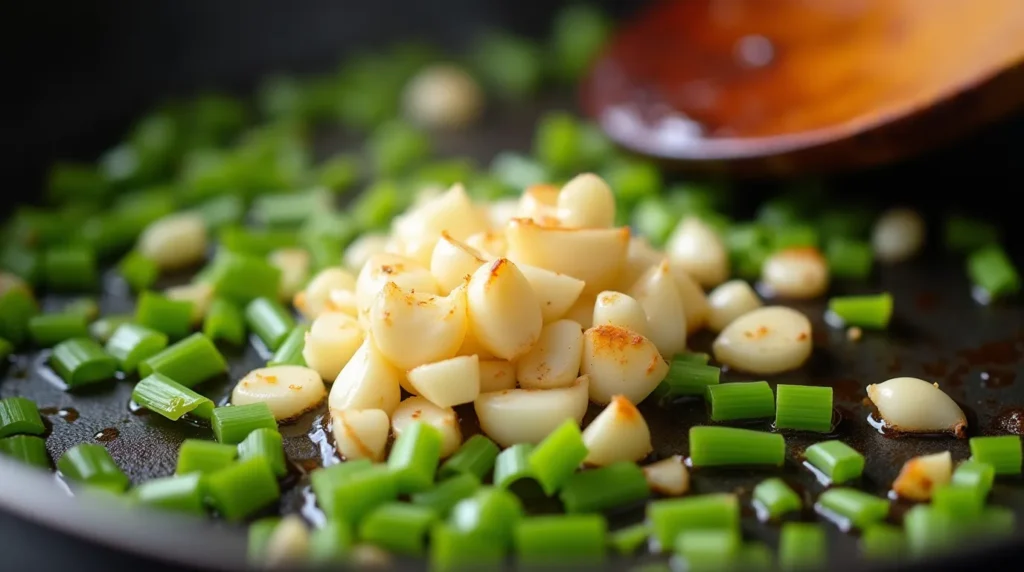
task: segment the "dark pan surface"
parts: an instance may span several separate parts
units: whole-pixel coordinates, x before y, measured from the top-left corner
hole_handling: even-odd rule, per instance
[[[865,454],[868,464],[859,487],[883,496],[905,460],[913,456],[950,449],[956,462],[969,456],[966,440],[947,438],[892,438],[881,435],[865,421],[871,409],[864,402],[866,385],[899,376],[913,376],[936,382],[967,411],[971,435],[1020,431],[1023,411],[1012,407],[1024,405],[1024,384],[1019,383],[1024,355],[1024,310],[1012,305],[981,306],[972,300],[961,261],[928,256],[917,262],[879,270],[869,284],[836,284],[830,294],[891,291],[895,298],[895,318],[888,332],[866,332],[860,341],[848,341],[845,330],[828,327],[823,321],[824,299],[794,305],[814,322],[815,355],[802,370],[770,378],[770,382],[829,385],[835,389],[837,436]],[[0,384],[0,398],[19,394],[38,402],[52,428],[47,443],[53,459],[79,442],[103,442],[134,483],[173,473],[179,444],[189,437],[212,438],[208,429],[175,422],[129,407],[133,379],[120,380],[74,394],[65,391],[59,378],[46,365],[47,351],[19,357],[7,369]],[[300,512],[313,522],[323,517],[312,501],[307,472],[337,460],[321,409],[282,429],[292,470],[279,506],[267,512]],[[802,450],[821,436],[787,435],[789,448],[787,464],[781,471],[693,471],[695,492],[736,491],[748,502],[752,485],[778,473],[810,499],[823,489],[809,472],[799,466]],[[470,155],[486,161],[497,149],[527,149],[530,129],[538,109],[548,106],[549,102],[537,108],[499,113],[479,132],[442,138],[438,143],[445,155]],[[703,402],[680,402],[665,408],[648,402],[641,407],[655,437],[655,458],[688,453],[687,430],[692,425],[708,422]],[[230,375],[196,388],[220,403],[225,403],[235,380],[265,362],[260,350],[252,346],[223,349],[231,359]],[[131,311],[126,286],[112,274],[105,276],[101,306],[104,314]],[[1024,522],[1024,488],[1019,481],[999,480],[992,502],[1015,508],[1019,522]],[[830,527],[834,567],[845,568],[855,564],[856,538]],[[748,534],[774,544],[779,527],[759,524],[749,509],[744,527]],[[629,524],[641,518],[642,506],[613,515],[613,526]],[[460,408],[466,437],[477,431],[471,406]],[[320,142],[324,151],[333,151],[351,142],[327,133]],[[704,334],[690,342],[693,349],[707,351],[712,337]],[[908,505],[895,503],[892,517],[897,520]],[[726,372],[723,382],[753,379]],[[46,307],[58,307],[62,300],[48,297]],[[0,497],[18,493],[0,488]],[[802,518],[815,518],[809,511]]]

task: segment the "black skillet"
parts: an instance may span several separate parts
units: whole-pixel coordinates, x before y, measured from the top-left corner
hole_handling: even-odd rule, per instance
[[[904,460],[914,455],[950,449],[957,460],[967,456],[966,441],[886,438],[865,423],[864,385],[899,375],[919,376],[939,382],[968,412],[974,434],[1005,430],[1000,421],[1014,405],[1024,405],[1024,387],[1016,382],[1024,355],[1024,313],[1018,303],[983,308],[972,301],[960,262],[929,255],[902,267],[880,270],[869,284],[836,284],[834,294],[889,289],[897,299],[894,325],[887,333],[869,334],[856,344],[823,323],[821,301],[798,306],[814,319],[816,350],[811,362],[801,370],[770,381],[832,385],[836,389],[838,435],[866,453],[869,463],[860,487],[883,495]],[[55,478],[33,474],[0,458],[0,548],[12,570],[132,565],[235,569],[244,565],[244,538],[240,530],[220,524],[124,510],[107,499],[72,500]],[[47,445],[54,459],[76,442],[102,440],[135,483],[172,472],[178,444],[186,437],[207,435],[204,430],[129,411],[130,382],[121,381],[78,394],[66,393],[42,364],[45,353],[18,357],[3,373],[0,396],[25,395],[46,409],[51,429]],[[959,149],[886,171],[837,179],[835,192],[850,196],[915,200],[936,215],[957,205],[937,200],[935,183],[952,183],[950,194],[973,190],[972,202],[999,200],[995,177],[1018,173],[984,151],[1024,143],[1022,125],[1008,125],[974,140]],[[476,132],[443,138],[438,144],[447,153],[476,155],[485,161],[497,148],[527,149],[532,121],[540,109],[568,103],[558,97],[528,109],[502,109]],[[278,511],[299,511],[316,518],[309,506],[304,474],[332,453],[317,418],[320,411],[283,430],[294,467]],[[648,405],[643,408],[655,434],[656,456],[687,452],[686,428],[707,418],[701,405],[690,403],[666,409]],[[737,490],[748,496],[751,485],[768,473],[722,472],[693,473],[696,491]],[[1002,546],[943,560],[943,566],[993,566],[1021,558],[1020,536]],[[202,391],[221,400],[239,376],[262,362],[256,349],[224,350],[234,357],[230,376],[204,385]],[[831,529],[832,569],[865,569],[870,566],[856,558],[855,538]],[[790,464],[780,473],[810,496],[821,489],[793,460],[812,438],[790,436]],[[993,501],[1013,508],[1024,523],[1024,488],[1013,480],[997,485]],[[108,277],[102,304],[105,312],[130,308],[130,301],[116,278]],[[758,525],[749,516],[743,527],[752,536],[774,543],[778,527]],[[625,524],[640,517],[640,506],[612,515],[612,524]],[[751,184],[742,201],[752,203],[770,184]],[[328,150],[338,147],[340,140],[328,133],[319,143]],[[45,149],[36,148],[38,162],[54,157]],[[696,349],[706,348],[708,337],[695,340]],[[216,29],[216,19],[209,13],[205,25]],[[966,178],[971,173],[988,173],[979,180]],[[109,143],[110,138],[94,141],[97,149]],[[464,416],[471,432],[471,410]],[[741,212],[751,205],[736,204]]]

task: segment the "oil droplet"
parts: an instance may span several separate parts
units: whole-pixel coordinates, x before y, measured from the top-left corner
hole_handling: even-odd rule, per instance
[[[129,412],[135,415],[144,415],[148,413],[148,410],[133,400],[130,400],[128,406]]]
[[[79,417],[79,412],[73,408],[69,407],[67,408],[63,408],[57,411],[57,415],[69,423],[75,422]]]
[[[106,428],[95,434],[94,437],[97,441],[103,442],[107,442],[111,441],[115,439],[119,436],[119,431],[115,428]]]

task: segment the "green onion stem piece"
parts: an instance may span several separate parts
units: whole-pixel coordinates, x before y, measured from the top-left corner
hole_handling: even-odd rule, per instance
[[[684,356],[677,356],[671,361],[669,369],[665,379],[662,383],[666,385],[671,396],[681,396],[685,395],[700,396],[705,396],[709,386],[719,384],[721,369],[697,362],[691,357],[684,354]]]
[[[50,347],[72,338],[88,337],[88,322],[85,316],[78,313],[68,312],[70,313],[56,313],[35,315],[28,320],[28,329],[34,343],[41,347]]]
[[[713,493],[694,497],[658,500],[648,503],[646,508],[647,520],[652,528],[653,535],[663,550],[673,546],[675,539],[681,531],[699,529],[715,529],[738,530],[740,519],[740,507],[736,495],[724,493]]]
[[[826,433],[831,432],[833,391],[831,387],[825,387],[779,384],[776,388],[776,413],[775,428],[780,429],[788,429]]]
[[[223,297],[217,297],[211,303],[203,322],[203,333],[210,339],[216,341],[221,340],[226,341],[236,346],[240,345],[245,341],[246,327],[242,310],[233,302]]]
[[[828,545],[825,531],[823,527],[816,523],[789,522],[784,524],[781,530],[779,542],[779,568],[784,571],[794,571],[815,570],[824,567],[827,562],[828,552]]]
[[[237,456],[237,448],[231,445],[196,439],[186,439],[179,450],[177,465],[175,473],[180,476],[196,472],[203,473],[211,473],[221,470],[234,462]]]
[[[514,532],[514,543],[516,555],[519,562],[527,566],[596,563],[603,561],[606,556],[607,548],[606,542],[607,524],[603,516],[597,515],[554,515],[524,518],[518,522]]]
[[[893,309],[893,298],[888,292],[874,295],[836,297],[829,300],[829,310],[841,319],[847,325],[875,329],[883,329],[887,327],[891,318]]]
[[[393,472],[398,493],[412,493],[429,489],[433,485],[440,458],[442,436],[436,428],[418,420],[402,431],[394,443],[387,461],[388,468]]]
[[[29,325],[29,320],[39,312],[39,307],[31,292],[25,287],[13,287],[4,292],[0,289],[0,336],[15,346],[21,345],[30,334]]]
[[[231,522],[241,520],[277,500],[280,494],[278,483],[272,468],[265,458],[255,457],[244,461],[237,462],[204,477],[206,492],[212,504],[223,517]]]
[[[712,420],[717,422],[749,419],[770,418],[775,416],[775,395],[768,383],[764,381],[746,382],[719,384],[707,386],[707,399],[710,404]]]
[[[219,443],[236,444],[241,443],[249,434],[257,429],[264,428],[277,430],[277,423],[268,405],[264,402],[256,402],[251,404],[219,407],[213,409],[211,427]]]
[[[160,276],[160,269],[156,262],[146,257],[137,251],[131,251],[123,257],[117,266],[117,271],[134,292],[142,292],[152,287]]]
[[[47,286],[53,290],[66,291],[87,291],[96,288],[99,282],[99,275],[95,253],[91,249],[77,246],[62,246],[49,248],[43,256],[43,273]]]
[[[989,245],[975,251],[967,259],[967,272],[973,284],[979,288],[990,298],[997,298],[1013,294],[1020,290],[1021,282],[1020,276],[1011,259],[999,245]]]
[[[46,430],[36,405],[33,401],[22,397],[9,397],[0,400],[0,438],[18,434],[42,435]]]
[[[735,428],[708,426],[695,426],[690,429],[689,435],[691,464],[695,467],[741,465],[766,465],[781,466],[785,459],[786,447],[785,438],[781,434]]]
[[[132,322],[133,316],[125,314],[120,315],[108,315],[100,318],[90,324],[88,328],[90,336],[97,340],[100,344],[106,344],[120,326],[124,324]]]
[[[322,484],[320,490],[326,491],[324,499],[314,483],[314,490],[321,507],[329,517],[339,519],[354,526],[378,506],[397,500],[396,476],[384,465],[372,465],[359,467],[340,477],[341,473],[335,473],[334,478],[329,478],[327,484]]]
[[[529,464],[534,477],[548,496],[555,494],[573,474],[586,457],[588,451],[583,441],[581,431],[575,420],[569,419],[564,422],[535,447],[529,456]]]
[[[227,253],[249,258],[257,261],[261,260],[271,252],[278,249],[298,246],[298,238],[294,230],[267,229],[259,230],[237,226],[229,226],[222,229],[219,234],[220,244]]]
[[[267,364],[268,366],[287,365],[307,366],[306,362],[303,356],[303,352],[305,341],[305,337],[309,330],[309,326],[304,324],[300,324],[293,327],[284,339]]]
[[[478,534],[481,538],[485,538],[506,548],[511,544],[516,524],[524,515],[524,508],[518,497],[508,491],[491,487],[482,487],[473,496],[458,502],[452,510],[449,519],[449,524],[459,531]]]
[[[816,508],[825,510],[832,514],[845,520],[852,526],[862,529],[885,518],[889,511],[889,501],[852,488],[837,487],[827,490],[818,497]]]
[[[947,249],[953,252],[966,253],[993,244],[997,244],[1001,238],[998,228],[991,223],[978,219],[957,215],[951,215],[945,221],[944,228],[945,244]]]
[[[1020,437],[1015,435],[1003,435],[1005,436],[982,437],[974,437],[969,440],[972,460],[991,465],[996,475],[1020,475],[1022,470],[1022,450]]]
[[[439,516],[429,507],[397,502],[391,502],[377,507],[361,520],[359,526],[359,536],[362,540],[394,553],[415,556],[423,554],[429,530]]]
[[[324,564],[328,563],[339,564],[343,563],[350,552],[355,540],[355,535],[348,523],[336,520],[328,520],[323,526],[313,531],[310,536],[308,559],[313,564]]]
[[[154,373],[144,378],[137,383],[132,393],[132,400],[143,407],[173,421],[180,419],[183,415],[190,413],[201,419],[210,419],[214,409],[214,403],[209,399],[159,373]]]
[[[979,516],[984,508],[985,495],[981,494],[978,488],[973,486],[948,484],[935,488],[932,492],[932,506],[936,509],[951,514],[959,521],[969,521]]]
[[[271,352],[276,351],[295,325],[294,320],[289,312],[273,299],[263,297],[252,300],[245,309],[245,316],[247,325],[264,343]]]
[[[282,436],[276,429],[258,428],[249,433],[247,437],[238,444],[238,459],[243,461],[251,458],[260,457],[266,460],[275,474],[279,479],[287,474],[287,468]]]
[[[187,387],[192,387],[227,371],[227,364],[223,357],[211,340],[201,333],[196,333],[171,345],[160,352],[142,361],[139,366],[139,376],[147,376],[153,373],[160,373]]]
[[[149,291],[145,291],[140,295],[136,309],[135,320],[138,324],[166,334],[173,339],[179,339],[188,335],[192,328],[193,302],[185,300],[173,300],[163,295]]]
[[[218,254],[212,263],[210,269],[210,281],[216,294],[233,300],[239,303],[246,304],[254,299],[262,297],[273,299],[277,297],[282,271],[263,259],[250,255],[226,251]]]
[[[107,354],[100,345],[90,338],[84,337],[68,339],[54,347],[49,362],[51,366],[61,377],[70,389],[102,381],[113,378],[116,373],[118,365],[117,359]]]
[[[893,560],[899,558],[905,550],[906,540],[903,530],[898,527],[882,523],[869,526],[862,531],[859,541],[860,552],[869,560]]]
[[[607,466],[577,473],[571,476],[562,488],[559,496],[567,513],[601,512],[646,499],[651,493],[643,472],[634,462],[617,462]]]
[[[785,514],[801,510],[803,505],[801,497],[780,478],[769,478],[756,485],[753,491],[753,500],[759,515],[764,520],[777,519]]]
[[[495,486],[506,489],[518,481],[524,479],[533,479],[534,475],[529,460],[534,448],[533,444],[525,443],[520,443],[506,449],[497,455],[495,461],[493,481]]]
[[[442,518],[447,517],[454,506],[460,501],[473,495],[481,486],[480,480],[474,475],[470,473],[461,473],[441,481],[433,488],[420,492],[412,494],[410,499],[413,504],[425,506],[431,508]]]
[[[685,559],[689,570],[716,570],[727,569],[734,564],[739,556],[742,543],[739,532],[735,530],[713,529],[709,530],[688,530],[681,532],[674,542],[674,551]]]
[[[465,441],[455,453],[440,466],[439,475],[441,479],[460,474],[472,474],[480,481],[487,476],[495,465],[500,449],[492,440],[483,435],[478,434]],[[524,454],[523,459],[527,459]]]
[[[446,523],[437,523],[430,531],[430,568],[439,572],[444,572],[498,569],[504,559],[506,549],[505,545],[490,540],[473,531],[464,531]]]
[[[81,443],[67,450],[57,462],[57,467],[65,478],[90,486],[94,486],[119,493],[127,489],[129,485],[129,479],[115,463],[106,448],[98,444],[86,443]]]
[[[826,242],[824,254],[830,271],[833,275],[840,278],[865,279],[870,275],[873,261],[873,253],[871,245],[867,241],[843,237],[833,237]]]
[[[805,456],[810,465],[830,480],[834,484],[841,484],[861,476],[865,465],[865,459],[860,453],[842,442],[836,440],[814,443],[805,450]]]
[[[107,353],[119,360],[122,371],[129,373],[134,373],[140,362],[167,348],[168,338],[166,334],[137,324],[125,323],[118,327],[107,342],[105,349]]]
[[[15,435],[0,439],[0,455],[5,455],[22,463],[44,469],[50,469],[51,461],[47,451],[45,439],[34,435]]]
[[[650,527],[644,523],[629,526],[615,531],[609,534],[608,543],[615,552],[623,556],[629,556],[635,554],[647,541],[650,536]]]
[[[952,474],[951,484],[959,486],[968,486],[976,488],[981,496],[986,497],[992,488],[995,476],[995,469],[990,463],[970,459],[959,464]]]
[[[337,518],[333,511],[336,504],[334,494],[336,487],[344,483],[350,476],[369,469],[375,465],[368,459],[357,459],[315,470],[310,475],[310,484],[319,505],[329,519]]]
[[[204,491],[201,473],[195,473],[187,475],[164,477],[151,480],[140,485],[133,490],[133,494],[141,504],[167,510],[198,514],[204,514]]]

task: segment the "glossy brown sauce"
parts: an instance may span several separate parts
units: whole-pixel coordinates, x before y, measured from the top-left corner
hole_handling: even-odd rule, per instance
[[[109,442],[115,439],[120,436],[120,432],[117,428],[109,427],[101,430],[94,435],[94,439],[101,442]]]
[[[71,407],[62,408],[52,407],[39,408],[40,414],[48,416],[56,415],[68,423],[73,423],[79,419],[79,412],[75,409]]]

